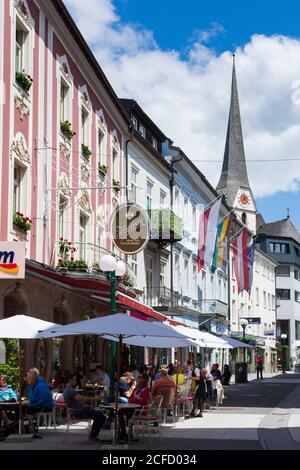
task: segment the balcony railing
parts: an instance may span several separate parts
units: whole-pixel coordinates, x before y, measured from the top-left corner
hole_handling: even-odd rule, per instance
[[[172,307],[177,308],[179,304],[180,296],[179,292],[172,292],[170,288],[164,287],[153,287],[151,288],[144,288],[144,302],[148,305],[152,307],[159,307],[167,309]]]
[[[70,242],[66,240],[61,240],[54,243],[50,264],[55,269],[60,272],[75,273],[89,273],[106,279],[106,275],[100,268],[100,258],[104,255],[113,254],[117,260],[121,260],[121,258],[107,250],[97,245],[90,243]],[[136,284],[136,277],[128,263],[123,258],[122,260],[126,266],[127,272],[124,278],[124,284],[128,287],[134,287]]]
[[[171,310],[175,315],[176,310],[180,311],[185,308],[196,311],[204,315],[218,315],[227,316],[227,303],[221,301],[217,299],[204,299],[198,301],[186,296],[181,295],[177,291],[173,291],[166,287],[153,287],[151,288],[144,288],[144,302],[154,308],[158,307],[161,311],[166,310],[164,311]]]
[[[167,245],[171,243],[175,243],[183,238],[183,234],[182,223],[181,219],[173,212],[168,209],[157,209],[153,210],[148,210],[148,214],[150,219],[150,226],[151,232],[150,239],[156,242],[161,245]]]

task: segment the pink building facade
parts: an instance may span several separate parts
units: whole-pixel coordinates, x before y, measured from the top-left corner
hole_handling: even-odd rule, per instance
[[[129,121],[119,103],[116,95],[61,1],[27,0],[1,0],[0,5],[0,171],[1,190],[0,221],[0,240],[26,240],[26,277],[23,281],[2,280],[0,284],[0,318],[20,313],[36,316],[51,321],[65,323],[110,312],[110,286],[106,279],[91,270],[99,261],[99,256],[113,248],[106,231],[109,219],[114,208],[125,196],[125,181],[126,171],[124,151],[129,134]],[[25,360],[27,366],[37,365],[48,377],[52,374],[54,360],[70,370],[89,361],[89,348],[81,338],[68,338],[55,345],[52,341],[27,342]],[[94,347],[94,360],[101,361],[108,367],[110,344],[99,340]],[[78,272],[67,273],[57,268],[66,258],[71,262],[83,261],[89,269]],[[130,303],[135,294],[120,286],[123,301]],[[28,217],[27,222],[32,229],[25,231],[21,229],[18,218]],[[70,241],[75,250],[62,250],[61,239]],[[123,309],[120,301],[117,309]],[[51,356],[53,361],[46,361]]]

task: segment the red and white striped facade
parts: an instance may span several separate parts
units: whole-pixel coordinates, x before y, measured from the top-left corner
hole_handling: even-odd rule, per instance
[[[0,240],[11,240],[19,238],[13,226],[14,202],[17,190],[19,201],[15,207],[33,221],[32,228],[27,237],[27,258],[50,264],[55,242],[61,237],[77,242],[80,237],[80,217],[84,217],[86,225],[85,241],[96,245],[99,241],[99,225],[103,229],[113,208],[125,191],[114,192],[111,188],[113,178],[119,181],[121,187],[125,185],[125,162],[123,150],[128,134],[128,122],[119,105],[115,94],[83,41],[78,43],[78,37],[68,22],[67,14],[60,15],[61,1],[25,0],[1,0],[0,5],[0,80],[3,90],[3,98],[0,104],[0,177],[1,183]],[[32,88],[27,92],[16,82],[17,54],[16,28],[23,30],[23,65],[25,72],[33,78]],[[69,141],[61,131],[61,95],[62,83],[65,88],[67,98],[63,104],[63,117],[71,123],[76,135]],[[107,178],[100,181],[97,168],[99,163],[108,165]],[[93,152],[90,158],[83,157],[81,150],[82,142]],[[15,189],[16,170],[21,167],[20,187]],[[67,202],[63,219],[59,223],[61,201]],[[102,240],[104,248],[111,249],[110,242],[105,236]],[[82,130],[82,113],[84,113],[84,130]]]

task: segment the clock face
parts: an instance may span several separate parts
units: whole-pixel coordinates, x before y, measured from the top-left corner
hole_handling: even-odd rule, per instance
[[[239,197],[239,201],[241,205],[246,206],[248,206],[250,203],[250,199],[249,195],[243,192],[242,192]]]

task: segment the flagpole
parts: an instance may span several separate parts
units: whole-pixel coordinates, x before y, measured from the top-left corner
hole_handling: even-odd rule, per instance
[[[201,210],[200,214],[204,212],[205,212],[205,210],[215,203],[218,199],[223,197],[223,195],[220,195],[212,201],[210,202],[202,208],[202,212]]]

